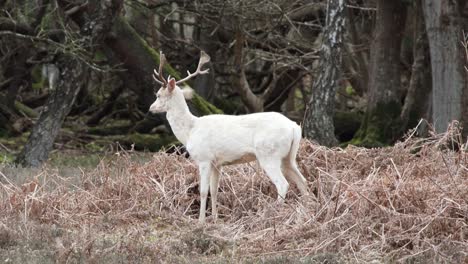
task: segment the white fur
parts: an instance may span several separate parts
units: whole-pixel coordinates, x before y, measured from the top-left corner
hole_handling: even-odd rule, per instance
[[[275,185],[278,192],[278,201],[285,198],[289,185],[288,181],[295,184],[303,195],[308,195],[306,180],[298,169],[295,158],[298,150],[301,137],[301,130],[298,125],[281,114],[272,112],[251,114],[238,116],[224,115],[212,115],[200,117],[196,117],[191,114],[184,98],[184,92],[172,82],[174,86],[172,90],[170,81],[167,88],[161,88],[158,92],[158,97],[150,108],[150,112],[167,112],[167,118],[175,135],[186,147],[191,157],[199,165],[200,177],[200,187],[201,203],[199,219],[202,223],[205,219],[206,203],[209,188],[210,189],[212,205],[212,215],[217,219],[217,196],[220,167],[224,165],[247,162],[257,159],[264,170]]]

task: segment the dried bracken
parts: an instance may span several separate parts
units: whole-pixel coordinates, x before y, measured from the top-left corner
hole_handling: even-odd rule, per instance
[[[291,190],[285,204],[276,204],[276,189],[255,163],[223,168],[219,196],[219,218],[215,224],[209,216],[207,225],[200,225],[196,220],[199,207],[197,168],[190,160],[176,154],[156,153],[151,161],[144,163],[133,161],[131,153],[120,152],[110,161],[102,162],[92,171],[76,170],[74,177],[63,177],[57,170],[45,168],[21,184],[11,182],[13,170],[2,169],[0,192],[0,235],[0,249],[11,246],[38,234],[45,234],[43,240],[53,243],[54,258],[60,261],[79,255],[87,261],[112,262],[114,254],[142,262],[161,261],[190,262],[195,257],[207,261],[222,257],[232,261],[279,256],[293,256],[304,259],[316,257],[343,262],[368,262],[373,260],[389,262],[438,262],[463,263],[468,261],[468,175],[466,145],[462,145],[457,125],[453,124],[447,133],[424,138],[408,137],[391,148],[367,149],[350,146],[345,149],[328,149],[303,140],[298,158],[301,170],[311,184],[309,188],[316,196],[306,198],[296,197]]]

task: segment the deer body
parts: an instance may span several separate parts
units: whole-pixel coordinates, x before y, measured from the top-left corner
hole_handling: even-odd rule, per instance
[[[221,115],[213,115],[197,118],[195,122],[186,145],[187,149],[194,160],[210,160],[217,165],[223,165],[240,163],[253,160],[263,152],[272,156],[277,155],[285,158],[290,151],[295,129],[300,129],[296,124],[280,114],[271,112],[273,113],[259,113],[239,116]],[[289,140],[289,144],[285,143]]]
[[[212,205],[212,215],[217,218],[217,197],[220,167],[225,165],[248,162],[258,160],[261,166],[275,185],[278,192],[278,200],[283,200],[286,195],[290,182],[295,183],[303,196],[308,194],[306,181],[298,169],[295,158],[298,150],[301,137],[301,130],[298,125],[281,114],[272,112],[251,114],[238,116],[224,115],[212,115],[200,117],[196,117],[191,114],[184,97],[188,93],[178,87],[174,79],[168,78],[167,82],[162,81],[163,87],[158,91],[156,101],[150,106],[150,112],[167,112],[167,118],[175,135],[186,147],[192,159],[198,164],[200,173],[200,189],[201,203],[199,220],[205,221],[207,195],[210,190]],[[163,80],[160,75],[162,68],[160,64],[160,71],[156,76]],[[202,62],[202,56],[197,73],[201,70]]]

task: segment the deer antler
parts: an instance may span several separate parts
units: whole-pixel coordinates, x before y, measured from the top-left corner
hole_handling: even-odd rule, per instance
[[[191,72],[187,71],[188,76],[176,82],[176,84],[182,83],[200,74],[205,74],[209,72],[209,69],[201,70],[204,64],[208,63],[210,60],[210,56],[203,51],[201,51],[200,56],[198,67],[194,73],[189,73]]]
[[[164,78],[162,74],[164,64],[166,63],[166,59],[164,54],[160,50],[160,58],[159,71],[156,71],[156,69],[154,69],[153,79],[158,83],[164,87],[168,86],[167,85],[167,81]]]

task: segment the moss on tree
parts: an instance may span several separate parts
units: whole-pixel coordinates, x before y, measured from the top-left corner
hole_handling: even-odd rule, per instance
[[[386,146],[394,142],[399,135],[401,123],[400,118],[401,104],[394,101],[387,103],[378,103],[375,108],[368,111],[360,128],[353,139],[349,143],[349,144],[366,147],[381,147]]]
[[[127,52],[136,55],[140,54],[145,56],[149,56],[152,61],[157,65],[159,64],[160,60],[159,53],[148,45],[148,44],[135,30],[128,22],[124,17],[118,17],[114,23],[113,30],[117,32],[119,38],[126,37],[127,41],[123,40],[127,44],[126,47],[131,49]],[[164,71],[175,78],[180,80],[180,75],[175,69],[171,67],[169,63],[166,63],[164,67]]]
[[[197,94],[195,92],[193,98],[188,103],[192,106],[192,110],[196,112],[195,114],[199,116],[214,114],[221,114],[224,112],[215,106],[210,103]]]
[[[15,110],[16,110],[21,113],[22,113],[31,118],[36,118],[38,117],[38,113],[36,111],[29,107],[18,101],[15,101],[14,104]]]

